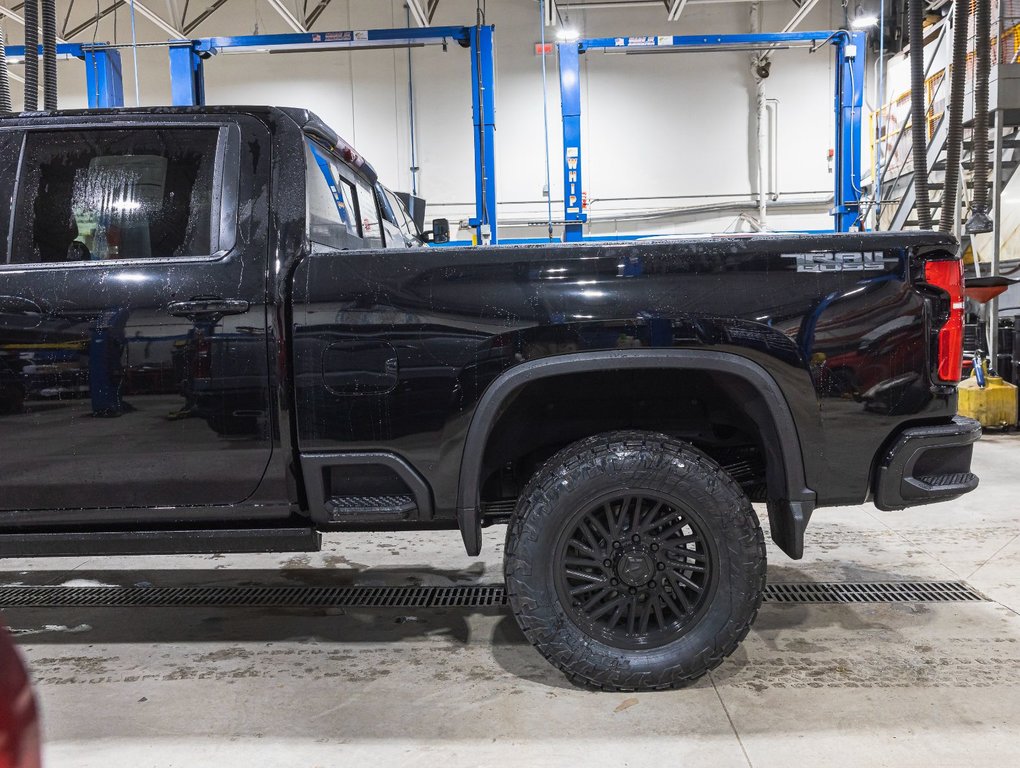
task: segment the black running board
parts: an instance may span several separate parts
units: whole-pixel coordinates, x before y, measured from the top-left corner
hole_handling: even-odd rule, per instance
[[[13,532],[0,534],[0,557],[41,556],[77,556],[112,555],[302,552],[319,551],[321,535],[310,527],[294,525],[273,527],[142,530],[82,531],[37,532],[25,533]]]

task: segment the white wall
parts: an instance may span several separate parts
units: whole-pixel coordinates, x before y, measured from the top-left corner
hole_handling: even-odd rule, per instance
[[[623,215],[731,200],[748,200],[755,190],[753,88],[747,51],[643,55],[586,54],[582,59],[583,164],[594,232],[716,231],[737,226],[737,211],[693,218],[674,215],[642,220],[618,219]],[[409,190],[408,51],[398,49],[349,53],[218,55],[205,65],[208,103],[275,104],[309,107],[351,141],[374,164],[387,186]],[[488,3],[488,23],[496,24],[497,187],[501,218],[507,222],[546,219],[541,60],[533,51],[540,34],[539,5],[532,0],[494,0]],[[447,52],[436,46],[412,49],[420,191],[429,200],[431,213],[462,221],[473,214],[474,191],[469,59],[467,51],[453,44]],[[831,195],[832,182],[826,155],[833,143],[832,48],[812,54],[803,49],[775,51],[766,95],[779,100],[778,162],[780,200]],[[732,33],[749,31],[749,3],[698,4],[691,1],[678,23],[667,23],[663,7],[572,12],[570,21],[585,37],[648,34]],[[316,31],[406,26],[401,0],[334,0],[315,25]],[[231,0],[193,32],[192,36],[284,32],[290,30],[262,0]],[[555,56],[547,59],[553,218],[562,217],[561,140],[558,82]],[[141,48],[138,52],[142,104],[168,104],[170,93],[165,49]],[[804,209],[769,212],[770,227],[829,227],[828,202]],[[61,62],[60,103],[67,108],[85,105],[83,66],[77,62]],[[434,24],[471,24],[476,13],[472,0],[441,0]],[[831,29],[842,21],[841,4],[821,2],[800,29]],[[94,36],[99,40],[131,41],[127,5],[117,13],[116,35],[112,16],[100,22]],[[778,31],[793,14],[792,3],[762,2],[763,30]],[[126,102],[135,104],[131,51],[123,50]],[[138,41],[165,40],[167,34],[139,16]],[[542,229],[507,228],[503,236],[536,236]],[[21,28],[7,22],[11,43],[21,43]],[[71,25],[93,12],[78,2]],[[149,0],[149,8],[165,13],[165,3]],[[80,34],[76,41],[92,40],[91,31]],[[66,0],[59,0],[58,14],[62,19]]]

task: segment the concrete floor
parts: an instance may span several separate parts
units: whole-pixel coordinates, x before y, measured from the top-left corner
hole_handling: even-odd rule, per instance
[[[805,560],[792,562],[770,545],[770,581],[964,579],[991,599],[981,603],[862,605],[766,605],[742,647],[717,670],[688,690],[650,694],[599,694],[573,688],[528,645],[504,610],[459,610],[21,609],[5,613],[32,667],[44,717],[46,766],[143,768],[147,766],[455,766],[647,765],[650,757],[683,766],[858,766],[1013,765],[1020,750],[1020,437],[991,434],[976,445],[975,466],[983,481],[978,491],[954,503],[893,513],[867,508],[821,510],[810,525]],[[330,535],[321,554],[290,556],[222,556],[7,560],[0,575],[2,583],[222,584],[457,584],[499,581],[503,528],[487,531],[482,557],[466,558],[456,533]]]

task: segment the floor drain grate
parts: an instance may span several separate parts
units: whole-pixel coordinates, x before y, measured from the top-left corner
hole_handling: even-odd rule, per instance
[[[0,586],[0,608],[98,607],[316,607],[429,608],[458,607],[500,607],[507,603],[503,584],[437,587],[290,587],[220,586],[138,587],[103,586]],[[923,581],[919,582],[797,583],[768,584],[764,601],[774,603],[876,603],[982,601],[987,599],[962,581]]]
[[[913,582],[821,582],[767,584],[764,600],[776,603],[874,603],[984,601],[985,597],[962,581],[918,581]]]

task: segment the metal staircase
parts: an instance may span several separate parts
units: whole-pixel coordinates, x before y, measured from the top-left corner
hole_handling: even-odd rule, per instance
[[[880,218],[881,228],[894,230],[918,227],[912,162],[908,161],[898,168],[890,168],[890,173],[883,181],[883,199],[899,201],[894,204],[884,206]],[[937,222],[940,215],[946,164],[948,121],[944,117],[939,119],[928,146],[929,186],[930,203],[933,220]],[[1005,124],[1000,145],[1001,157],[1002,188],[1007,185],[1020,165],[1020,124]],[[968,203],[973,193],[973,128],[967,127],[963,144],[961,184],[964,188],[961,198]],[[989,157],[989,183],[993,184],[994,157]],[[989,133],[989,148],[994,151],[995,143],[994,128]]]
[[[1001,161],[998,191],[1006,188],[1020,164],[1020,4],[1020,0],[981,0],[991,3],[991,64],[989,98],[989,111],[1001,115],[1001,136],[997,137],[993,115],[989,115],[988,199],[994,201],[996,159]],[[918,225],[910,135],[910,92],[904,92],[883,106],[873,116],[881,134],[874,137],[873,152],[881,159],[880,200],[876,224],[880,230],[915,229]],[[948,73],[951,17],[947,16],[939,26],[930,28],[925,50],[930,53],[924,76],[925,113],[929,196],[933,222],[937,225],[940,215],[946,169],[948,122],[946,110],[949,87]],[[958,200],[967,212],[974,190],[973,133],[974,99],[974,62],[976,46],[974,4],[972,0],[970,17],[966,83],[963,110],[965,128]]]

